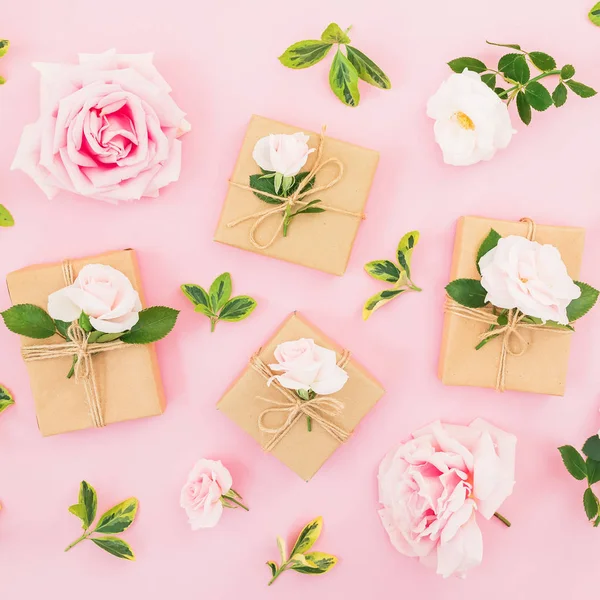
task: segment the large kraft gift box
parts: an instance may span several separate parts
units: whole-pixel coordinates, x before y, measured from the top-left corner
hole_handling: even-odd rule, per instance
[[[292,219],[287,236],[278,235],[273,244],[269,248],[259,249],[250,242],[250,231],[256,219],[250,219],[234,226],[229,225],[242,218],[274,207],[258,199],[253,192],[230,185],[224,204],[214,239],[219,242],[337,275],[344,274],[361,220],[360,216],[343,214],[327,211],[316,214],[302,214]],[[325,136],[322,161],[335,157],[342,163],[344,171],[341,180],[332,188],[304,197],[308,201],[319,199],[326,205],[356,213],[363,214],[379,158],[378,152]],[[302,131],[310,137],[309,148],[317,148],[319,138],[318,134],[255,115],[251,118],[231,180],[236,183],[248,185],[250,175],[260,174],[261,170],[252,157],[254,146],[258,140],[270,134],[291,134]],[[257,230],[257,241],[262,244],[268,242],[282,220],[281,213],[268,218]],[[315,186],[325,185],[337,176],[337,166],[328,164],[316,176]],[[313,151],[302,171],[310,171],[316,161],[317,153]]]
[[[438,374],[444,384],[495,388],[501,353],[501,341],[497,338],[492,340],[479,350],[475,350],[480,335],[487,330],[487,324],[468,319],[456,314],[446,312],[445,317]],[[526,329],[522,334],[529,343],[525,353],[520,356],[507,356],[505,389],[561,396],[564,395],[572,335],[543,330]],[[460,278],[481,279],[475,263],[479,247],[493,227],[503,238],[510,235],[527,236],[528,224],[523,222],[514,222],[467,216],[460,218],[457,225],[454,252],[449,282]],[[542,244],[550,244],[557,247],[570,275],[574,280],[578,279],[583,254],[585,233],[584,228],[551,226],[536,224],[535,240]]]
[[[261,397],[278,403],[285,399],[274,386],[268,387],[266,378],[249,365],[219,401],[216,407],[249,434],[264,448],[270,436],[260,431],[258,425],[259,416],[267,408],[277,406],[265,402]],[[307,429],[306,419],[302,416],[280,440],[270,452],[306,481],[310,480],[331,455],[342,444],[314,422],[310,433]],[[375,405],[384,393],[383,386],[351,357],[344,368],[349,376],[347,383],[338,393],[330,395],[343,402],[345,408],[332,421],[350,434],[347,443],[352,443],[353,432],[363,418]],[[293,313],[283,324],[271,339],[256,354],[267,365],[275,363],[274,352],[278,344],[303,338],[313,339],[317,345],[335,350],[339,360],[344,350],[297,313]],[[285,415],[274,413],[266,419],[268,427],[276,428],[286,419]]]
[[[142,345],[125,345],[119,349],[93,355],[92,359],[105,424],[163,414],[165,402],[154,344]],[[67,377],[73,357],[67,356],[30,362],[26,362],[40,431],[45,436],[94,427],[87,403],[83,385]],[[66,286],[61,263],[31,266],[11,273],[7,276],[8,289],[13,304],[32,303],[47,310],[48,295]],[[103,264],[111,266],[125,274],[138,292],[143,306],[144,301],[139,270],[134,250],[128,249],[70,261],[72,262],[74,278],[86,264]],[[60,336],[56,335],[49,339],[39,340],[21,337],[21,347],[43,344],[57,344],[65,342]]]

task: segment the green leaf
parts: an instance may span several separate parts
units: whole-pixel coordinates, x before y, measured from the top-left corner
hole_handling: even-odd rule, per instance
[[[125,334],[124,332],[116,333],[111,333],[93,332],[96,333],[100,333],[100,335],[96,337],[95,342],[98,343],[106,343],[114,341],[121,338]],[[88,338],[88,342],[90,341]]]
[[[346,32],[345,32],[335,23],[330,23],[327,27],[323,32],[321,36],[321,40],[328,43],[332,44],[334,43],[349,44],[351,41]]]
[[[567,471],[577,480],[581,480],[585,479],[587,475],[586,464],[584,459],[578,451],[572,446],[566,445],[558,448]]]
[[[487,70],[486,65],[481,61],[475,58],[467,57],[460,57],[450,61],[448,64],[452,71],[456,73],[462,73],[466,69],[477,73],[481,73]]]
[[[119,538],[111,536],[106,536],[102,537],[96,537],[88,538],[98,546],[107,552],[119,558],[134,561],[135,557],[134,552],[127,542]]]
[[[171,332],[176,322],[179,311],[168,307],[160,306],[145,309],[139,312],[139,320],[131,329],[120,338],[124,343],[133,344],[146,344],[155,342],[162,339]]]
[[[589,458],[587,458],[586,463],[586,467],[588,483],[590,486],[600,481],[600,461]]]
[[[84,517],[81,517],[83,522],[83,528],[86,529],[90,526],[96,517],[97,505],[97,495],[95,489],[85,481],[82,481],[80,485],[78,504],[85,509],[85,513]]]
[[[446,286],[446,290],[450,297],[459,304],[471,308],[480,308],[485,306],[487,293],[479,280],[471,279],[458,279],[451,282]]]
[[[567,99],[568,93],[566,86],[561,82],[560,82],[555,89],[552,95],[552,101],[556,107],[560,107],[565,104]]]
[[[57,333],[66,339],[70,339],[68,334],[68,330],[70,327],[72,323],[62,321],[58,320],[55,319],[54,322]]]
[[[325,573],[332,569],[337,562],[337,557],[321,552],[313,552],[305,555],[305,559],[309,564],[306,565],[292,566],[292,569],[300,573],[313,575],[317,575]]]
[[[581,292],[580,297],[571,301],[567,308],[567,316],[570,323],[571,323],[581,318],[591,310],[597,302],[600,292],[591,286],[583,282],[575,281],[574,283],[580,288]]]
[[[476,263],[477,268],[479,273],[481,273],[479,263],[482,257],[497,246],[498,243],[502,236],[496,231],[492,228],[480,246],[477,254]]]
[[[257,304],[255,300],[248,296],[237,296],[226,303],[219,315],[219,320],[222,320],[230,322],[235,322],[240,321],[248,317],[254,310]]]
[[[86,523],[87,518],[87,514],[85,506],[81,504],[76,504],[69,507],[69,512],[79,518],[82,522],[82,527],[84,530],[87,528]]]
[[[135,518],[138,507],[138,500],[132,497],[111,508],[101,516],[94,531],[98,533],[114,534],[123,532],[132,524]]]
[[[420,235],[418,231],[411,231],[404,235],[399,242],[397,250],[397,258],[400,266],[406,273],[408,278],[410,279],[411,275],[410,267],[413,250],[419,240]]]
[[[509,48],[517,50],[521,50],[521,49],[520,45],[516,44],[503,44],[486,41],[487,44],[490,45]]]
[[[505,88],[497,87],[494,90],[497,95],[503,100],[507,99],[508,96],[507,91]]]
[[[314,65],[321,61],[328,53],[332,46],[332,43],[326,43],[320,40],[304,40],[291,45],[285,51],[279,58],[280,62],[286,67],[294,69],[303,69]]]
[[[41,308],[32,304],[20,304],[12,307],[1,313],[5,324],[8,329],[14,333],[27,337],[37,339],[43,339],[48,338],[55,334],[56,330],[55,323],[48,313]]]
[[[94,328],[91,324],[89,316],[82,312],[80,316],[78,321],[80,326],[84,331],[88,333],[93,331]]]
[[[358,88],[358,74],[356,69],[344,54],[338,49],[332,63],[329,75],[329,80],[330,86],[335,95],[345,104],[352,107],[358,106],[360,99],[360,94]]]
[[[391,283],[396,283],[399,279],[401,274],[397,266],[389,260],[375,260],[364,265],[366,272],[374,278],[380,280]]]
[[[3,57],[7,52],[10,46],[10,44],[9,40],[4,39],[0,39],[0,57]]]
[[[593,435],[586,441],[584,445],[582,450],[585,455],[589,458],[595,460],[600,461],[600,437],[597,435]]]
[[[567,80],[572,78],[573,77],[575,73],[575,69],[572,65],[568,64],[563,67],[562,67],[560,76],[563,80]]]
[[[366,320],[371,316],[371,314],[377,310],[397,296],[406,291],[406,288],[402,289],[398,289],[384,290],[374,295],[365,302],[362,313],[363,319]]]
[[[210,299],[208,293],[201,286],[194,284],[181,284],[181,289],[186,297],[194,304],[196,312],[200,312],[208,316],[214,316],[214,313],[212,312]]]
[[[0,76],[0,85],[4,85],[6,83],[6,79],[2,76]]]
[[[271,571],[273,577],[277,574],[278,568],[277,564],[271,561],[267,561],[266,565],[267,564],[270,567]]]
[[[541,71],[548,71],[552,70],[556,68],[556,62],[554,58],[547,54],[542,52],[535,51],[529,53],[529,57],[534,65]]]
[[[309,401],[311,399],[310,397],[309,390],[307,389],[299,389],[295,391],[297,392],[296,393],[301,399],[305,401]]]
[[[569,80],[564,82],[574,93],[583,98],[589,98],[594,96],[598,93],[592,88],[579,82],[573,80]]]
[[[590,487],[588,487],[584,493],[583,501],[584,507],[588,520],[594,520],[598,515],[598,510],[599,508],[598,499]]]
[[[528,84],[525,89],[525,96],[531,107],[537,111],[543,112],[553,104],[553,101],[549,91],[540,83],[535,81]]]
[[[209,291],[211,303],[211,307],[214,313],[217,313],[226,303],[230,299],[232,291],[231,275],[227,272],[218,276],[212,284]]]
[[[593,6],[588,15],[589,18],[592,23],[597,26],[600,26],[600,1]]]
[[[14,400],[12,396],[5,386],[0,385],[0,413],[10,406],[14,404]]]
[[[278,536],[277,539],[277,544],[280,554],[280,556],[282,564],[286,562],[287,560],[286,546],[285,542],[282,538]]]
[[[536,324],[541,324],[547,326],[565,330],[574,331],[576,330],[572,326],[560,324],[557,322],[549,320],[545,322],[541,319],[537,317],[533,317],[529,315],[527,315],[523,318],[523,322],[531,323]]]
[[[391,89],[391,83],[388,77],[378,65],[362,52],[351,46],[347,46],[347,57],[349,61],[355,68],[359,78],[368,83],[376,87],[383,89]]]
[[[275,172],[272,177],[267,177],[263,174],[257,174],[249,176],[249,186],[258,191],[254,193],[257,197],[268,204],[283,204],[285,195],[289,195],[296,191],[310,172],[307,171],[296,174],[294,183],[289,189],[287,194],[279,194],[276,189]],[[313,177],[307,184],[302,187],[302,192],[308,191],[314,186],[315,178]],[[279,199],[273,198],[257,192],[261,191],[274,195],[280,195]]]
[[[300,533],[296,542],[291,552],[291,556],[298,554],[303,554],[310,549],[319,537],[321,533],[323,525],[323,520],[321,516],[306,525]]]
[[[503,56],[499,59],[498,68],[507,78],[523,84],[530,80],[530,70],[525,57],[523,54],[511,53]]]
[[[0,204],[0,227],[10,227],[14,226],[15,222],[13,217],[8,209],[4,205]]]
[[[531,111],[531,107],[524,92],[520,91],[517,95],[516,102],[519,116],[525,125],[530,125],[532,115]]]
[[[496,82],[496,74],[494,73],[488,73],[481,75],[481,78],[482,82],[486,84],[490,89],[495,90]]]

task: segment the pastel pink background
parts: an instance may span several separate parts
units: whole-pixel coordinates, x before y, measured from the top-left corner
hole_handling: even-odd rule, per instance
[[[565,599],[596,593],[600,532],[586,523],[581,500],[583,485],[564,472],[556,447],[565,443],[580,444],[599,427],[600,308],[586,318],[574,339],[566,398],[444,387],[435,377],[442,322],[443,286],[447,283],[456,218],[467,213],[515,220],[525,215],[545,223],[587,226],[589,233],[581,278],[599,286],[600,210],[598,199],[599,100],[570,99],[565,107],[535,115],[530,129],[521,126],[509,149],[489,163],[464,169],[443,165],[424,103],[448,74],[447,60],[466,54],[496,61],[502,50],[485,46],[485,39],[518,43],[576,65],[579,80],[600,89],[600,32],[585,19],[593,0],[476,0],[413,2],[393,0],[306,0],[296,5],[278,0],[212,2],[127,0],[21,0],[3,3],[1,36],[11,39],[12,48],[0,65],[9,82],[0,90],[0,200],[14,212],[16,228],[0,231],[0,276],[25,265],[127,247],[138,250],[148,300],[182,309],[176,331],[157,347],[169,404],[165,416],[45,439],[38,432],[26,373],[17,338],[0,327],[0,381],[11,388],[18,403],[0,417],[0,595],[10,600],[40,597],[97,600],[108,598],[315,598],[409,597],[471,600],[540,597]],[[8,171],[23,125],[38,118],[38,75],[31,61],[74,61],[77,52],[98,52],[113,47],[123,52],[156,51],[156,65],[174,88],[174,98],[188,114],[194,130],[185,137],[182,178],[157,199],[118,207],[65,194],[50,202],[25,174]],[[247,121],[253,112],[315,130],[325,122],[331,135],[380,150],[381,160],[368,207],[368,219],[361,227],[346,276],[337,278],[213,243],[212,236]],[[415,429],[437,418],[464,423],[480,416],[518,435],[517,487],[502,510],[515,524],[509,531],[497,522],[482,522],[485,562],[465,580],[444,580],[393,550],[377,516],[376,470],[381,457]],[[306,485],[214,409],[216,402],[251,354],[292,310],[298,309],[356,355],[389,390],[346,446]],[[331,20],[352,28],[352,40],[385,68],[395,87],[387,93],[361,84],[362,102],[356,110],[345,107],[329,92],[326,63],[300,73],[283,68],[276,58],[292,41],[317,37]],[[99,511],[133,494],[140,499],[139,518],[125,537],[137,552],[137,563],[120,562],[87,542],[66,555],[61,550],[80,533],[78,521],[67,512],[84,477],[99,490]],[[192,533],[177,498],[188,470],[199,457],[221,458],[233,473],[235,485],[252,512],[228,511],[217,529]],[[413,228],[422,232],[414,257],[414,278],[425,291],[398,299],[365,323],[360,316],[362,302],[381,287],[361,269],[368,260],[393,256],[399,236]],[[340,556],[339,565],[327,576],[316,578],[288,573],[269,589],[266,560],[277,558],[276,534],[293,537],[301,525],[320,514],[326,526],[317,548]],[[206,285],[225,269],[233,273],[234,292],[256,296],[260,308],[243,324],[220,324],[211,336],[207,320],[194,313],[178,289],[184,281]],[[0,309],[10,306],[6,290],[0,286]]]

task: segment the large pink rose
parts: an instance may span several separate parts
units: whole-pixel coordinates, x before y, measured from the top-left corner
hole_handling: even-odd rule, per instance
[[[477,419],[468,426],[455,426],[436,422],[414,433],[413,438],[389,453],[382,462],[379,469],[380,516],[392,543],[400,553],[416,558],[444,577],[452,575],[464,576],[467,570],[480,564],[484,552],[481,532],[476,522],[477,512],[489,520],[513,490],[514,480],[516,437]]]
[[[153,65],[153,54],[121,55],[112,50],[101,54],[81,54],[78,65],[39,63],[33,65],[41,72],[41,107],[38,122],[25,126],[12,169],[20,169],[32,177],[50,199],[61,189],[110,202],[129,201],[145,196],[157,197],[160,189],[179,178],[181,159],[181,143],[177,138],[191,128],[183,113],[170,96],[171,89]]]

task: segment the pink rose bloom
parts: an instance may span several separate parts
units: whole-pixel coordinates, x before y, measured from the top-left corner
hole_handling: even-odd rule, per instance
[[[221,498],[230,492],[232,485],[232,478],[229,471],[223,466],[222,462],[205,459],[200,459],[188,475],[188,479],[181,492],[181,506],[186,511],[192,530],[214,527],[220,520],[224,508]]]
[[[272,371],[284,373],[280,375],[273,376],[283,387],[294,390],[308,390],[320,395],[334,394],[343,388],[348,379],[346,371],[337,365],[336,353],[332,350],[319,346],[311,339],[302,339],[286,342],[277,346],[274,353],[277,364],[269,365]]]
[[[253,151],[253,159],[263,170],[282,174],[285,177],[292,177],[299,173],[306,163],[309,155],[316,150],[308,147],[309,136],[301,132],[293,134],[272,134],[262,138],[257,142]]]
[[[568,274],[566,267],[557,248],[549,244],[542,245],[524,237],[512,235],[499,240],[498,245],[483,256],[479,262],[482,278],[481,283],[488,293],[485,299],[498,308],[509,309],[516,308],[526,315],[538,318],[544,322],[551,320],[564,325],[568,324],[567,308],[571,301],[580,297],[581,291]]]
[[[77,320],[82,312],[89,316],[91,325],[97,330],[106,333],[118,333],[130,330],[139,320],[139,312],[142,308],[139,295],[127,277],[121,272],[108,265],[90,264],[83,267],[73,284],[51,294],[48,298],[48,312],[53,319],[69,322]]]
[[[442,424],[438,421],[414,433],[413,438],[389,453],[381,463],[379,470],[380,517],[392,543],[398,551],[407,556],[415,557],[444,577],[455,575],[463,577],[469,569],[480,564],[483,556],[483,545],[481,532],[476,522],[476,514],[480,513],[485,519],[490,519],[513,490],[514,480],[516,437],[492,426],[481,419],[476,419],[468,427]]]
[[[11,169],[20,169],[32,177],[50,199],[62,189],[82,195],[114,203],[158,195],[161,188],[178,179],[181,165],[181,143],[177,138],[191,128],[183,113],[170,96],[171,89],[153,65],[153,54],[121,55],[112,50],[101,54],[80,54],[78,65],[42,63],[33,64],[41,74],[41,107],[39,120],[25,128]]]

